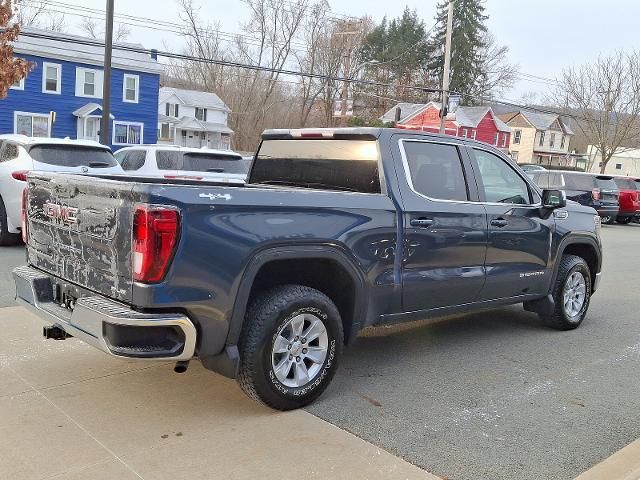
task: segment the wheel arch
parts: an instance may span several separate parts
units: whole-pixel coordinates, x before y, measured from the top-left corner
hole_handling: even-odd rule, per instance
[[[560,262],[563,255],[569,254],[578,256],[584,259],[589,267],[591,278],[592,290],[596,283],[596,274],[600,272],[602,262],[601,247],[598,241],[593,237],[585,235],[576,235],[564,238],[559,246],[554,269],[554,273],[551,283],[551,289],[555,284],[559,269]]]
[[[323,245],[307,245],[296,247],[274,247],[256,253],[247,264],[238,287],[230,320],[229,330],[226,341],[226,345],[237,345],[244,321],[245,313],[252,299],[260,292],[273,287],[286,284],[302,284],[319,290],[328,296],[336,305],[341,315],[345,339],[345,343],[353,343],[366,315],[366,290],[364,276],[349,256],[337,246]],[[299,266],[304,262],[304,269]]]

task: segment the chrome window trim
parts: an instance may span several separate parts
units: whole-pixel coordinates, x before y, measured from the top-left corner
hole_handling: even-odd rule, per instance
[[[417,191],[416,190],[413,184],[404,144],[405,142],[424,143],[442,145],[450,145],[456,147],[465,182],[467,189],[467,194],[469,196],[468,183],[465,172],[463,161],[460,155],[459,148],[465,145],[457,142],[440,141],[423,139],[401,138],[399,141],[400,152],[406,180],[411,191],[417,195],[433,202],[443,203],[464,204],[470,204],[477,205],[483,202],[475,202],[469,199],[465,201],[463,200],[452,200],[432,198]]]

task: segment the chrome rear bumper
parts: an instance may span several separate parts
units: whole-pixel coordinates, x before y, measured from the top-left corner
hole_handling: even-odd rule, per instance
[[[85,297],[78,299],[72,311],[54,302],[54,282],[52,277],[30,266],[23,266],[12,270],[16,286],[16,298],[47,322],[62,328],[66,333],[83,341],[113,356],[132,359],[146,359],[170,361],[182,361],[189,360],[194,356],[197,334],[195,326],[187,316],[179,313],[164,313],[154,314],[137,312],[125,305],[98,295]]]

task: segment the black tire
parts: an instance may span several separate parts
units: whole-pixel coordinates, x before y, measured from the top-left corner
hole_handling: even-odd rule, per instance
[[[616,219],[616,222],[620,224],[629,224],[632,220],[633,217],[622,217],[618,216]]]
[[[240,363],[238,382],[243,391],[250,397],[276,410],[289,410],[302,407],[314,401],[327,387],[334,375],[341,357],[343,345],[343,333],[342,322],[338,309],[328,297],[318,290],[300,285],[284,285],[265,292],[257,297],[248,308],[239,343]],[[288,386],[277,379],[272,362],[272,350],[278,333],[293,318],[303,313],[309,313],[322,320],[327,334],[328,345],[325,359],[315,376],[307,383],[299,387]]]
[[[554,287],[553,288],[552,295],[555,302],[555,312],[551,315],[540,315],[547,326],[559,330],[569,330],[577,328],[582,322],[586,316],[590,301],[591,293],[591,277],[588,265],[584,259],[578,256],[570,255],[563,255]],[[586,285],[584,303],[578,314],[572,317],[569,316],[565,310],[564,303],[564,290],[568,280],[574,272],[580,272],[584,279]]]
[[[615,224],[616,218],[612,216],[603,216],[601,219],[603,224],[610,225],[611,225]]]
[[[20,234],[10,233],[8,230],[8,226],[7,215],[4,203],[0,196],[0,246],[6,246],[15,245],[19,243],[21,238]]]

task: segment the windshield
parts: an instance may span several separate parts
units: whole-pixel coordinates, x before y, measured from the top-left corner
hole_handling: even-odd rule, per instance
[[[260,147],[252,170],[250,184],[266,184],[367,193],[380,193],[380,182],[378,166],[379,155],[377,142],[358,140],[265,140]]]
[[[113,167],[118,164],[110,150],[104,148],[76,145],[34,145],[29,151],[30,156],[37,162],[64,167],[79,167],[104,168]]]

